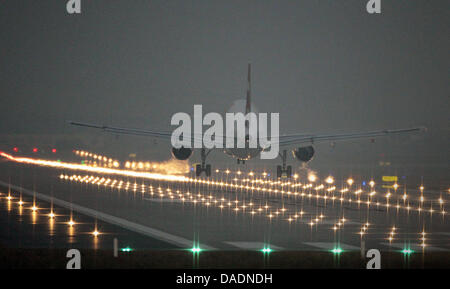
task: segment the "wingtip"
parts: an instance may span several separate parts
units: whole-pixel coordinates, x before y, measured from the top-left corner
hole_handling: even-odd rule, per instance
[[[428,128],[425,126],[420,126],[419,129],[420,132],[424,133],[428,132]]]

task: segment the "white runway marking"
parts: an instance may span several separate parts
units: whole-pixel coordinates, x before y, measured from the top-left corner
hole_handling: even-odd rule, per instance
[[[324,242],[303,242],[303,244],[314,247],[327,250],[332,250],[337,247],[338,247],[345,251],[359,251],[360,249],[360,247],[358,247],[350,245],[344,243]]]
[[[128,230],[142,234],[184,248],[190,248],[194,245],[193,241],[180,237],[152,228],[148,227],[117,217],[72,203],[52,197],[17,186],[0,181],[0,185],[6,187],[10,186],[13,190],[22,191],[25,195],[34,196],[38,199],[48,202],[53,202],[55,205],[63,207],[67,209],[71,209],[84,215],[90,216],[114,225],[119,226]],[[199,246],[204,249],[213,250],[215,248],[202,244]]]
[[[262,242],[233,242],[227,241],[229,242],[224,242],[226,243],[239,248],[247,250],[260,250],[266,247],[270,247],[270,249],[275,250],[282,250],[283,248],[273,245],[266,244]]]
[[[424,250],[425,252],[438,251],[444,252],[445,251],[450,251],[450,250],[437,247],[429,246],[427,246],[424,248],[418,244],[416,244],[412,243],[408,245],[407,243],[382,243],[380,244],[388,247],[390,247],[388,246],[399,249],[409,248],[414,251],[418,252],[422,252]]]

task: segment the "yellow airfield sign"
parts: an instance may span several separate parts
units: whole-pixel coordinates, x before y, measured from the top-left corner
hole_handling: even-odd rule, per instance
[[[396,182],[398,181],[398,177],[396,176],[382,176],[382,181],[385,182]]]

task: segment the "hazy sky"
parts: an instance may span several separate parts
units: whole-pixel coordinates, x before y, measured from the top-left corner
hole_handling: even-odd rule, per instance
[[[326,132],[426,125],[439,139],[430,141],[448,157],[449,120],[450,2],[445,0],[382,1],[382,15],[370,15],[365,11],[366,0],[256,1],[130,1],[82,0],[82,15],[67,15],[64,0],[45,1],[7,0],[0,2],[0,88],[2,112],[0,118],[0,133],[49,132],[60,133],[68,129],[63,122],[68,119],[144,128],[168,128],[172,114],[179,111],[192,112],[193,104],[203,104],[206,111],[225,112],[234,100],[245,96],[247,61],[253,64],[253,99],[260,111],[280,112],[281,132]]]

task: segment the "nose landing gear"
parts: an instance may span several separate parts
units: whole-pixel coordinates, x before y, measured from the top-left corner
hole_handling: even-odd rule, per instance
[[[207,177],[210,177],[211,175],[211,166],[210,164],[206,164],[206,157],[208,156],[211,151],[210,149],[207,153],[205,148],[202,148],[201,151],[201,164],[196,164],[195,168],[196,176],[200,176],[203,171]]]

